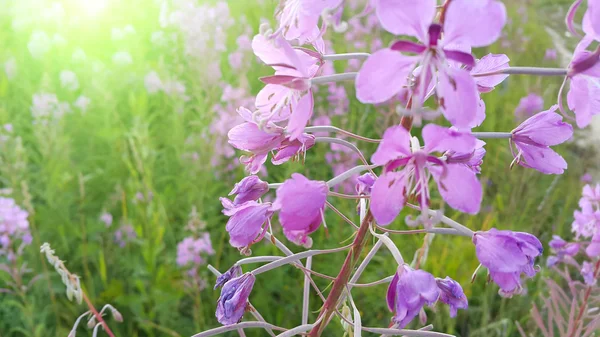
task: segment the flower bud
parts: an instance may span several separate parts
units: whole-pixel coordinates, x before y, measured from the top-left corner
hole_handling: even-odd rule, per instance
[[[440,296],[439,300],[449,305],[450,307],[450,316],[455,317],[458,309],[466,309],[468,306],[468,301],[464,293],[462,288],[459,283],[449,277],[444,278],[446,279],[441,279],[437,278],[436,281],[437,285],[440,290]]]
[[[117,310],[113,308],[111,312],[112,312],[113,317],[115,321],[119,322],[123,322],[123,318],[120,312]]]
[[[242,270],[240,266],[236,265],[234,265],[228,270],[224,273],[219,276],[218,276],[214,289],[221,287],[227,282],[233,278],[240,277],[238,276],[242,275]]]
[[[96,325],[96,320],[94,315],[92,315],[92,317],[88,320],[87,325],[88,328],[91,329]]]
[[[248,201],[256,201],[260,198],[267,192],[269,188],[267,183],[261,180],[255,175],[251,175],[244,178],[238,183],[236,183],[233,189],[229,194],[229,196],[236,194],[238,194],[233,201],[234,205],[240,205]]]
[[[242,318],[248,303],[248,298],[256,279],[254,275],[250,273],[247,273],[239,277],[234,278],[226,282],[223,287],[217,303],[216,317],[219,322],[224,325],[228,325],[238,323]]]

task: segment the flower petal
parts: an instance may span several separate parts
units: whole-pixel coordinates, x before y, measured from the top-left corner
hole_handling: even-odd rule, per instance
[[[429,153],[434,152],[439,152],[452,151],[460,153],[468,153],[474,151],[477,144],[477,139],[469,132],[463,132],[444,127],[434,124],[428,124],[423,128],[422,133],[423,139],[425,143],[425,151]]]
[[[451,164],[446,166],[446,171],[442,176],[441,171],[433,170],[431,172],[438,185],[439,192],[448,205],[457,210],[471,214],[477,214],[480,209],[482,198],[482,187],[477,177],[476,173],[471,170],[466,166],[458,164]]]
[[[375,219],[379,225],[387,225],[393,221],[398,215],[404,206],[406,200],[405,195],[405,176],[403,172],[389,172],[379,177],[373,186],[371,198],[371,210]]]
[[[488,54],[477,61],[470,73],[473,75],[498,71],[509,68],[509,58],[503,54]],[[505,80],[510,75],[504,74],[490,76],[474,77],[480,92],[488,92],[494,89],[499,84]]]
[[[396,35],[407,35],[417,37],[421,42],[426,43],[427,29],[434,17],[436,9],[436,0],[375,0],[376,13],[384,29]]]
[[[407,78],[418,59],[417,57],[406,56],[390,49],[382,49],[371,55],[364,63],[356,78],[356,92],[358,100],[364,103],[381,103],[390,99],[399,92],[407,83]]]
[[[570,89],[567,96],[567,101],[569,108],[575,112],[577,126],[580,128],[584,128],[590,124],[593,116],[600,113],[600,79],[596,79],[583,75],[578,75],[573,77],[570,85]]]
[[[450,4],[446,13],[446,18],[444,24],[444,34],[443,41],[444,45],[451,43],[464,43],[474,47],[483,47],[491,44],[499,38],[507,19],[506,8],[502,2],[493,0],[480,0],[476,1],[468,0],[453,0]]]
[[[447,68],[439,72],[439,82],[437,88],[437,93],[444,116],[457,128],[469,128],[473,124],[477,117],[480,99],[475,81],[467,70],[452,68]]]
[[[396,159],[411,155],[410,142],[410,133],[402,126],[392,126],[384,132],[383,138],[376,151],[371,158],[372,163],[378,165],[384,165]]]
[[[562,156],[561,156],[549,147],[542,146],[538,146],[517,142],[516,145],[519,150],[522,154],[523,160],[518,163],[522,166],[532,168],[546,174],[562,174],[567,167],[567,163]]]
[[[289,137],[292,141],[298,138],[303,132],[308,122],[312,116],[313,112],[314,104],[313,93],[309,90],[307,94],[306,94],[299,100],[295,110],[292,113],[287,127],[290,134]]]

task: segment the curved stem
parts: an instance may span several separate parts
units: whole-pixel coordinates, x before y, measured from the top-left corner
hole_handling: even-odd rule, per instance
[[[85,292],[82,291],[82,296],[92,314],[94,315],[98,324],[101,324],[105,332],[111,337],[115,337],[113,333],[110,329],[107,324],[102,317],[95,308],[87,296]]]
[[[326,200],[326,205],[332,210],[336,213],[345,221],[357,229],[360,228],[356,225],[347,217],[340,211],[337,208],[327,201]]]
[[[260,274],[290,263],[296,262],[298,260],[312,256],[333,253],[343,251],[352,247],[349,245],[333,249],[325,250],[311,250],[291,255],[280,259],[262,266],[250,272],[256,276]]]
[[[333,132],[338,133],[360,140],[367,142],[375,143],[379,143],[383,140],[379,139],[375,139],[364,137],[342,129],[334,126],[313,126],[309,127],[306,127],[304,131],[307,132],[317,133],[318,132]]]
[[[273,325],[269,323],[263,322],[240,322],[242,323],[233,324],[220,327],[209,330],[194,335],[191,337],[207,337],[222,334],[229,331],[235,331],[239,329],[254,328],[260,328],[268,330],[268,329],[273,330],[286,331],[286,329],[278,326]]]
[[[472,74],[473,77],[482,77],[499,75],[503,74],[514,75],[524,75],[547,76],[565,76],[568,74],[568,70],[563,68],[555,68],[533,67],[509,67],[501,70],[484,73]]]
[[[337,82],[349,80],[354,80],[356,77],[357,73],[355,72],[351,72],[349,73],[345,73],[329,75],[321,76],[312,78],[310,81],[312,85],[320,84],[324,84],[333,82]]]
[[[462,232],[452,228],[441,228],[435,227],[427,229],[409,230],[393,230],[384,228],[380,226],[375,226],[381,231],[393,234],[424,234],[428,233],[439,234],[455,235],[462,236],[468,236]]]
[[[307,273],[304,278],[303,298],[302,321],[302,325],[306,325],[308,322],[309,303],[310,289],[309,276]],[[308,257],[306,261],[306,270],[311,270],[312,264],[312,257]]]
[[[348,283],[353,287],[369,287],[378,285],[383,284],[389,283],[391,282],[395,275],[390,275],[392,276],[389,276],[380,280],[368,283],[358,284],[360,283]]]
[[[331,188],[339,184],[348,179],[354,175],[364,171],[368,170],[372,172],[372,169],[378,167],[377,165],[361,165],[350,169],[337,176],[333,178],[327,182],[328,187]]]
[[[359,155],[360,160],[362,161],[364,165],[368,165],[368,163],[366,159],[360,150],[353,144],[349,142],[342,139],[335,138],[329,137],[316,137],[314,142],[327,143],[333,143],[337,144],[342,145],[349,148]]]
[[[337,54],[323,55],[323,60],[329,60],[333,61],[338,60],[362,59],[364,59],[369,58],[370,54],[368,53],[363,53],[359,52],[357,53],[351,53]]]

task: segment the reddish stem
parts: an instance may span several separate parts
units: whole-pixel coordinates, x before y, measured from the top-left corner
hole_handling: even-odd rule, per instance
[[[446,14],[448,7],[451,1],[452,0],[446,0],[443,5],[441,10],[440,19],[440,23],[443,27],[444,21],[445,23]]]
[[[82,291],[82,295],[84,300],[88,306],[89,309],[95,317],[98,322],[102,324],[104,331],[111,337],[115,337],[113,333],[110,329],[107,324],[99,313],[95,308],[85,293],[85,292]]]
[[[591,294],[591,293],[593,286],[588,286],[585,293],[582,305],[581,306],[577,317],[573,326],[573,329],[569,335],[571,337],[575,337],[575,334],[578,329],[577,328],[580,322],[581,321],[586,308],[587,308],[587,303]],[[600,275],[600,260],[596,263],[594,273],[594,279],[597,279]]]
[[[368,211],[358,231],[348,254],[344,262],[338,275],[333,282],[333,286],[324,304],[318,319],[318,322],[309,333],[309,337],[320,337],[322,332],[336,309],[339,299],[348,283],[352,272],[359,258],[367,238],[370,224],[373,218],[371,212]]]

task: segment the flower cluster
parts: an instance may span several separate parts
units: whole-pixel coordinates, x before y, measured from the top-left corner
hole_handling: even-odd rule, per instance
[[[28,213],[17,205],[14,200],[10,198],[0,197],[0,256],[5,256],[10,262],[22,254],[23,248],[31,244],[32,238],[29,227],[28,217]]]
[[[202,290],[206,287],[206,283],[204,279],[199,276],[199,268],[207,263],[207,257],[215,254],[210,237],[209,233],[204,232],[205,224],[199,218],[195,207],[190,214],[188,223],[186,230],[192,234],[178,243],[176,261],[177,265],[186,271],[187,277],[184,283],[188,289]]]

